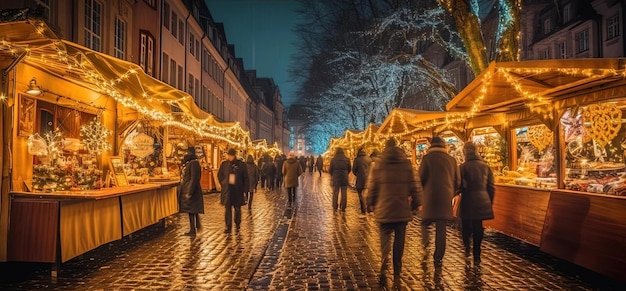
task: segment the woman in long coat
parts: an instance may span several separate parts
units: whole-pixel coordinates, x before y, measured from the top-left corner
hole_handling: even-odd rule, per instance
[[[259,170],[254,161],[253,157],[250,155],[248,155],[246,163],[248,174],[249,182],[246,188],[244,184],[244,193],[247,193],[247,199],[248,209],[251,209],[254,193],[256,189],[259,178]]]
[[[364,189],[366,189],[366,185],[372,159],[367,155],[363,149],[360,149],[353,163],[353,167],[352,171],[356,178],[355,187],[356,188],[360,203],[360,210],[363,215],[366,211],[366,202],[363,195]]]
[[[469,142],[464,144],[465,161],[460,167],[460,172],[462,181],[461,190],[460,216],[462,221],[462,236],[466,257],[470,257],[470,237],[472,237],[473,243],[473,257],[475,264],[480,263],[481,247],[484,232],[483,225],[483,220],[493,219],[494,217],[492,206],[495,193],[494,178],[491,168],[483,161],[477,153],[475,143]]]
[[[347,188],[349,184],[348,176],[351,171],[351,165],[350,160],[346,157],[342,148],[337,148],[335,152],[335,156],[331,159],[329,167],[329,172],[332,178],[332,185],[333,189],[332,204],[334,210],[337,210],[339,205],[340,210],[345,212],[347,201]],[[342,196],[341,201],[338,206],[339,195],[340,190]]]
[[[201,228],[199,213],[204,213],[204,206],[201,185],[200,186],[201,172],[201,167],[195,152],[195,148],[189,145],[187,154],[184,157],[181,163],[181,181],[177,189],[177,195],[180,212],[189,214],[190,227],[190,231],[184,234],[192,236],[196,234],[196,230]]]
[[[283,164],[282,170],[284,181],[284,187],[287,188],[288,199],[289,203],[295,202],[296,190],[299,185],[299,178],[303,171],[300,162],[295,158],[295,154],[291,151]]]

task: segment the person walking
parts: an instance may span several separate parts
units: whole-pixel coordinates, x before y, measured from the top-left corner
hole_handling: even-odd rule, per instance
[[[312,155],[307,158],[307,162],[308,170],[309,174],[311,174],[315,171],[314,170],[315,159],[313,155]]]
[[[463,244],[466,258],[469,259],[471,251],[473,256],[474,264],[480,264],[481,260],[481,245],[484,233],[483,224],[483,220],[494,219],[494,214],[492,206],[495,194],[494,177],[491,169],[481,158],[477,153],[477,148],[475,144],[471,142],[464,143],[465,162],[460,167],[461,181],[460,196],[461,194],[460,211]],[[470,236],[473,243],[470,248]]]
[[[319,155],[316,161],[315,165],[320,177],[322,176],[323,166],[323,160],[322,155]]]
[[[299,155],[298,160],[300,163],[301,167],[304,173],[305,170],[306,172],[306,157],[304,156],[300,156]]]
[[[221,185],[221,204],[225,206],[225,220],[226,228],[224,232],[225,234],[231,233],[233,220],[233,215],[232,211],[234,207],[234,221],[236,225],[236,230],[239,231],[241,222],[241,207],[244,203],[244,198],[243,193],[246,185],[250,184],[249,180],[247,166],[243,161],[236,159],[237,151],[231,147],[227,152],[227,159],[220,166],[218,173],[218,179]]]
[[[276,166],[276,181],[275,186],[277,191],[281,191],[280,190],[283,185],[283,178],[282,169],[285,158],[285,154],[280,154],[282,155],[277,155],[275,160]]]
[[[266,178],[262,170],[269,157],[270,156],[264,155],[259,159],[257,165],[260,171],[260,179],[261,189],[266,189]]]
[[[400,289],[400,278],[405,241],[407,223],[412,219],[413,213],[420,205],[419,197],[422,191],[421,184],[406,155],[403,150],[395,146],[395,140],[391,139],[386,142],[386,147],[382,154],[382,158],[373,165],[367,185],[368,190],[367,201],[368,210],[374,212],[374,216],[379,225],[380,240],[382,255],[380,278],[381,285],[386,285],[386,275],[391,247],[391,234],[394,234],[392,259],[393,265],[394,285],[395,289]]]
[[[254,159],[252,155],[248,155],[246,162],[246,166],[247,168],[249,181],[248,186],[244,190],[247,195],[247,201],[248,209],[250,210],[252,206],[253,197],[258,183],[259,177],[259,170],[255,163],[254,164]]]
[[[339,207],[343,213],[345,212],[347,201],[347,187],[349,184],[348,175],[351,170],[351,165],[349,159],[346,157],[342,148],[337,148],[334,156],[331,160],[329,166],[329,173],[331,174],[333,191],[332,204],[334,210],[336,211]],[[341,191],[341,201],[338,206],[339,195],[339,191]]]
[[[270,191],[274,191],[275,187],[275,183],[276,171],[277,171],[276,166],[272,158],[270,157],[269,157],[262,170],[266,178],[267,189]]]
[[[367,184],[367,180],[372,160],[365,152],[362,148],[358,151],[356,159],[354,159],[352,171],[356,178],[355,186],[359,198],[361,215],[366,213],[366,202],[364,198],[363,193],[366,188]]]
[[[295,154],[292,152],[290,152],[287,157],[287,158],[283,164],[282,170],[284,181],[284,186],[287,190],[288,200],[289,205],[295,202],[296,196],[296,190],[299,185],[299,178],[303,171],[300,162],[295,158]]]
[[[440,136],[434,136],[431,141],[429,149],[423,158],[419,168],[419,175],[423,189],[423,206],[421,227],[422,237],[422,243],[425,250],[429,243],[429,226],[434,222],[436,227],[435,249],[433,257],[435,266],[440,268],[445,253],[446,243],[446,225],[448,221],[453,219],[451,201],[453,197],[457,192],[460,186],[460,171],[455,158],[448,154],[445,141]]]
[[[179,206],[179,211],[183,213],[188,213],[190,225],[190,230],[184,234],[192,237],[196,235],[196,230],[201,228],[199,214],[204,212],[204,207],[202,191],[200,183],[201,177],[201,166],[197,156],[196,155],[194,146],[188,146],[187,152],[181,163],[181,181],[177,189],[177,194]]]

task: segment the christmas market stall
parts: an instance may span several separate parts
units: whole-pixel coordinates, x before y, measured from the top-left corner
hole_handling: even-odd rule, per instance
[[[625,282],[626,256],[622,250],[626,247],[626,191],[625,164],[626,132],[622,115],[626,107],[625,59],[575,59],[494,63],[446,105],[449,112],[465,116],[463,135],[481,145],[479,151],[496,175],[496,194],[494,202],[495,219],[485,223],[488,227],[538,246],[542,251]]]
[[[201,136],[209,136],[212,130],[209,118],[205,118],[189,96],[145,74],[138,66],[58,38],[43,22],[34,20],[0,23],[0,63],[3,69],[2,92],[3,142],[2,161],[3,178],[0,221],[0,261],[43,262],[53,264],[55,270],[64,262],[99,246],[118,239],[146,226],[159,222],[166,217],[179,211],[176,196],[177,175],[168,175],[163,164],[162,150],[167,138],[165,126],[174,126],[193,129]],[[174,106],[187,115],[182,121],[171,113]],[[134,168],[128,162],[127,155],[139,160]]]

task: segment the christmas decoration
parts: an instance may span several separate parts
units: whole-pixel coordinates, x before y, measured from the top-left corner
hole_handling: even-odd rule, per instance
[[[614,104],[592,104],[583,112],[583,116],[586,122],[584,125],[588,135],[603,148],[608,143],[617,136],[621,127],[621,123],[622,111]]]
[[[93,154],[100,154],[104,151],[110,150],[112,148],[110,143],[108,141],[109,135],[111,137],[112,131],[108,129],[101,123],[97,119],[93,119],[86,125],[81,127],[80,135],[83,141],[86,150]]]
[[[553,141],[553,133],[544,125],[539,125],[535,126],[530,126],[528,129],[528,134],[529,142],[540,152],[550,145]]]

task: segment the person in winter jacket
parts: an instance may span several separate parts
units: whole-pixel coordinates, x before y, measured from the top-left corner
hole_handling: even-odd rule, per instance
[[[299,185],[299,178],[303,171],[300,162],[295,158],[295,154],[292,152],[290,152],[287,157],[287,158],[283,164],[282,170],[284,187],[287,189],[288,200],[289,204],[295,202],[296,196],[296,190]]]
[[[283,185],[283,177],[282,170],[283,164],[286,158],[284,154],[280,155],[277,155],[275,160],[276,166],[276,175],[275,186],[278,192],[279,191]]]
[[[320,177],[322,176],[323,164],[323,160],[322,155],[319,155],[316,161],[315,165]]]
[[[460,214],[462,229],[462,236],[466,259],[469,258],[471,249],[475,265],[480,263],[481,247],[484,232],[483,225],[483,220],[493,219],[494,215],[492,207],[495,193],[494,178],[492,170],[481,158],[477,153],[477,149],[475,144],[471,142],[464,143],[465,162],[460,167],[461,180],[462,180],[460,192],[461,193]],[[470,246],[470,237],[472,237],[473,243],[473,250]]]
[[[263,167],[262,170],[266,178],[266,181],[267,187],[269,191],[273,191],[275,188],[275,182],[276,172],[277,170],[276,165],[271,157],[266,161],[266,162]]]
[[[190,229],[185,235],[194,236],[196,235],[196,230],[201,228],[199,213],[204,213],[204,206],[201,185],[200,186],[201,174],[201,166],[195,153],[195,146],[189,146],[188,150],[181,163],[182,167],[180,172],[181,174],[181,181],[177,189],[177,194],[179,205],[179,211],[183,213],[189,213]]]
[[[447,221],[453,219],[452,210],[452,198],[457,192],[460,186],[460,175],[458,166],[455,158],[448,154],[445,141],[441,138],[435,135],[431,140],[429,149],[423,158],[419,168],[419,174],[423,189],[422,234],[422,242],[425,249],[429,244],[429,227],[431,223],[436,223],[436,232],[434,258],[434,263],[436,267],[440,267],[445,253],[446,243],[446,227]]]
[[[227,234],[231,232],[233,219],[232,210],[234,207],[234,221],[236,225],[236,230],[240,230],[241,216],[241,207],[244,203],[244,195],[245,185],[249,185],[249,180],[247,166],[243,161],[236,159],[236,150],[232,148],[227,151],[227,159],[220,166],[218,173],[218,179],[221,185],[221,204],[225,206],[225,218],[226,228],[224,232]]]
[[[394,233],[393,250],[392,259],[393,263],[394,287],[399,288],[407,222],[412,219],[413,211],[417,209],[420,204],[419,197],[421,193],[421,184],[406,155],[403,150],[395,146],[395,141],[392,139],[387,142],[381,158],[373,165],[369,176],[367,201],[368,209],[374,212],[375,218],[379,225],[382,259],[380,277],[381,284],[385,286],[386,278],[386,271],[388,266],[389,254],[391,247],[391,234]]]
[[[347,202],[347,188],[349,184],[348,175],[351,170],[351,165],[349,159],[346,157],[342,148],[337,148],[334,156],[331,160],[329,166],[329,172],[332,178],[333,195],[332,202],[333,209],[336,210],[340,207],[341,211],[345,211]],[[338,199],[339,191],[341,191],[341,202],[338,206]]]
[[[370,170],[370,166],[372,161],[370,157],[367,155],[363,149],[360,149],[353,163],[352,173],[354,174],[356,178],[355,186],[359,198],[360,206],[360,210],[363,215],[366,211],[366,202],[363,196],[363,193],[366,188],[367,184],[367,178]]]
[[[248,155],[246,162],[249,180],[248,187],[245,186],[244,193],[247,193],[247,201],[248,209],[251,209],[253,199],[256,189],[259,178],[259,170],[255,163],[254,164],[254,159],[252,155]]]

